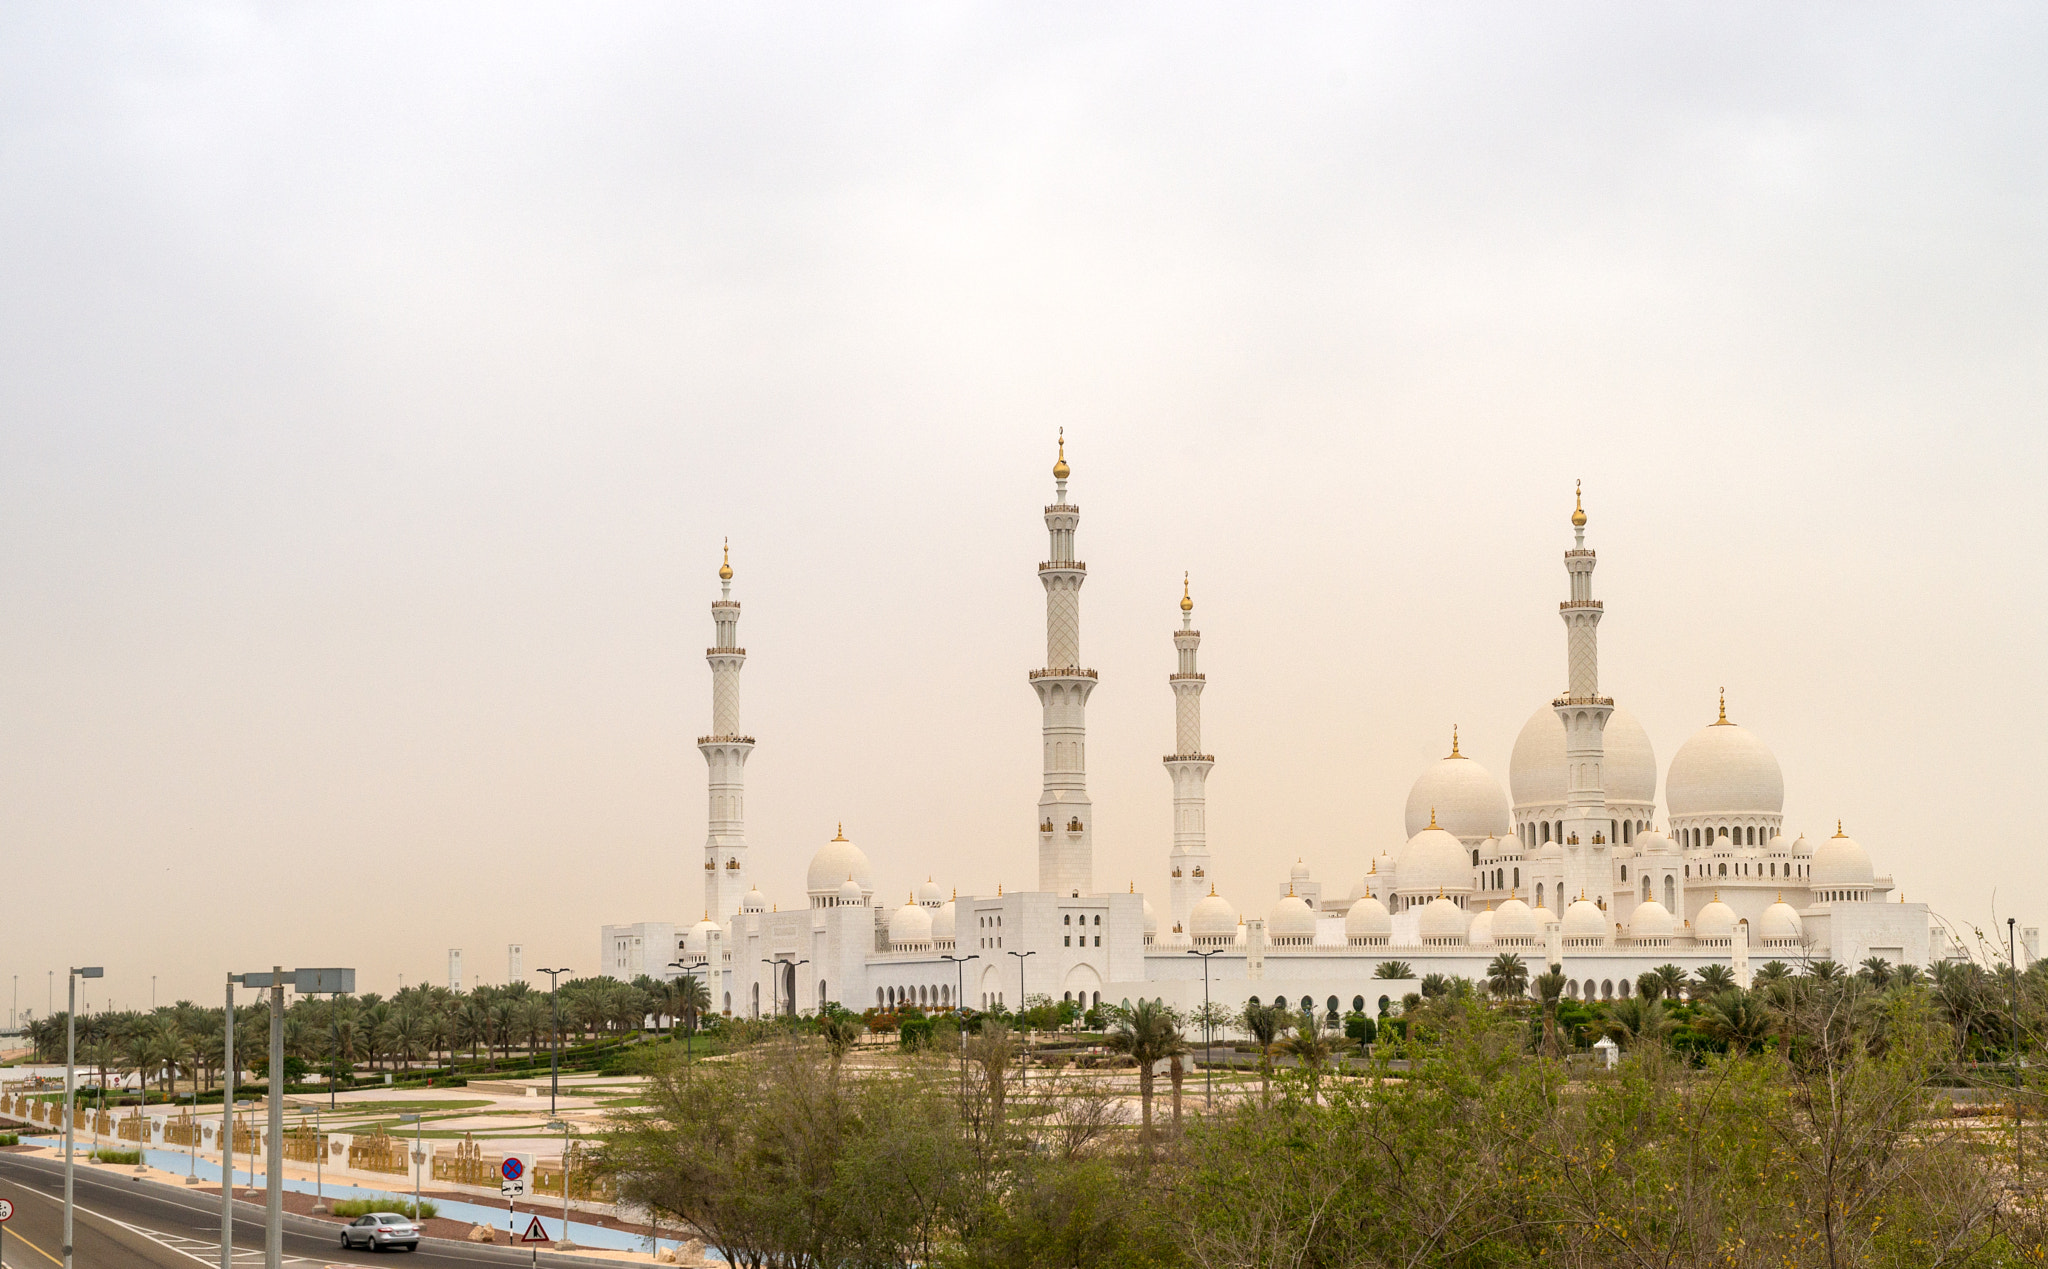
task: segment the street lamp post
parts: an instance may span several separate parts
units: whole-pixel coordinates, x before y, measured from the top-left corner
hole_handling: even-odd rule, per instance
[[[554,1246],[555,1250],[568,1250],[575,1247],[569,1235],[571,1179],[570,1168],[570,1124],[563,1120],[555,1119],[544,1125],[547,1130],[560,1130],[563,1134],[562,1172],[563,1202],[562,1227],[560,1238]]]
[[[279,965],[268,971],[230,977],[228,1026],[232,1028],[232,986],[235,981],[246,987],[269,989],[270,1044],[267,1071],[267,1121],[269,1144],[266,1174],[264,1269],[282,1269],[283,1200],[283,1123],[285,1072],[284,1045],[284,993],[288,980],[296,991],[309,994],[353,992],[354,969],[298,969],[289,974]],[[232,1269],[225,1235],[223,1242],[223,1269]],[[231,1215],[231,1206],[223,1222]]]
[[[74,1199],[75,1044],[76,984],[79,978],[99,978],[104,976],[104,967],[70,967],[67,972],[68,994],[65,1101],[65,1157],[63,1194],[62,1250],[64,1269],[72,1269],[73,1256]]]
[[[415,1222],[422,1221],[420,1204],[421,1174],[424,1164],[424,1156],[421,1140],[421,1131],[422,1114],[400,1114],[399,1123],[412,1122],[415,1126],[415,1150],[412,1156],[413,1169],[415,1181],[414,1190],[414,1209],[411,1215]]]
[[[807,958],[792,962],[781,958],[770,959],[764,958],[762,963],[777,967],[771,981],[771,1007],[770,1016],[779,1016],[779,987],[781,976],[780,966],[788,966],[792,971],[797,966],[808,963]],[[791,1015],[795,1014],[794,1001],[795,988],[792,981],[792,990]]]
[[[2015,1187],[2022,1185],[2024,1180],[2023,1108],[2021,1101],[2021,1080],[2019,1064],[2019,1049],[2020,1037],[2016,998],[2019,970],[2016,954],[2016,918],[2008,917],[2008,955],[2010,976],[2009,985],[2009,1009],[2011,1020],[2012,1059],[2014,1092],[2015,1151]]]
[[[552,968],[540,968],[534,972],[548,974],[551,980],[552,1035],[550,1072],[551,1078],[550,1113],[555,1114],[558,1095],[560,1038],[559,1033],[559,974],[574,972],[567,967]]]
[[[1024,1011],[1026,1004],[1025,979],[1025,959],[1036,954],[1034,950],[1021,952],[1011,950],[1007,954],[1018,959],[1020,982],[1020,996],[1018,1014],[1018,1020],[1024,1036],[1024,1050],[1020,1067],[1020,1087],[1028,1084],[1029,1038],[1030,1031],[1024,1017]]]
[[[1205,1110],[1213,1110],[1213,1044],[1210,1020],[1210,957],[1222,954],[1225,949],[1218,948],[1210,951],[1190,950],[1188,954],[1200,957],[1204,963],[1204,1062],[1205,1084]]]
[[[223,1082],[221,1145],[223,1174],[221,1220],[221,1269],[232,1269],[233,1245],[233,1118],[237,1077],[236,1059],[234,1053],[236,975],[230,974],[226,978],[224,1029]]]
[[[972,954],[963,957],[947,954],[940,958],[956,964],[956,994],[954,1004],[956,1020],[964,1010],[964,964],[969,961],[978,960],[978,955]],[[960,1037],[963,1089],[965,1084],[966,1070],[966,1029],[964,1025],[959,1027]]]
[[[693,1042],[696,1020],[693,1018],[691,1026],[685,1031],[686,1045],[686,1064],[691,1061],[693,1054]],[[679,979],[686,979],[692,977],[690,970],[696,968],[680,961],[670,961],[667,966],[682,971],[679,975]],[[706,997],[708,1003],[709,993],[707,982],[706,987]]]

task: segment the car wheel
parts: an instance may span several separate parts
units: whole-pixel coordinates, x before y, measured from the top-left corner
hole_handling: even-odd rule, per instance
[[[340,1248],[346,1250],[351,1246],[348,1234],[344,1231],[340,1234],[339,1243]]]

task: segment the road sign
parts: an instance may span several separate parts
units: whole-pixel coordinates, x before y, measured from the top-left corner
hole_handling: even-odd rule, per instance
[[[542,1243],[550,1240],[540,1218],[536,1215],[520,1239],[524,1243]]]
[[[525,1197],[530,1194],[532,1161],[531,1156],[511,1156],[504,1159],[499,1168],[501,1177],[500,1194],[508,1200]]]
[[[504,1158],[500,1168],[501,1175],[505,1181],[518,1181],[524,1176],[524,1165],[517,1156]]]
[[[0,1199],[0,1222],[5,1222],[11,1219],[14,1210],[11,1201]]]

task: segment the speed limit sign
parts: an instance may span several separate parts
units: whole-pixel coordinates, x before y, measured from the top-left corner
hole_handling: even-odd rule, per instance
[[[11,1201],[0,1199],[0,1222],[4,1222],[10,1219],[14,1210]]]

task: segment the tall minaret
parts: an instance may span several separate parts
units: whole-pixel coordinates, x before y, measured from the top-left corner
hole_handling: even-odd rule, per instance
[[[1564,557],[1570,581],[1570,598],[1559,605],[1568,636],[1568,689],[1553,703],[1565,728],[1566,792],[1563,857],[1564,904],[1582,897],[1612,908],[1613,862],[1610,821],[1605,802],[1603,774],[1604,730],[1614,702],[1598,693],[1597,627],[1603,614],[1601,602],[1592,597],[1591,580],[1597,555],[1584,545],[1586,518],[1581,499],[1575,494],[1574,526],[1575,546]]]
[[[1206,837],[1205,784],[1214,759],[1201,751],[1201,695],[1206,682],[1196,665],[1201,633],[1191,627],[1192,602],[1185,574],[1181,606],[1183,625],[1173,636],[1178,656],[1177,670],[1168,678],[1176,703],[1176,736],[1174,752],[1163,759],[1173,784],[1174,838],[1171,860],[1170,905],[1174,936],[1186,936],[1192,904],[1206,893],[1211,863]]]
[[[1096,671],[1079,667],[1079,593],[1086,576],[1085,565],[1073,557],[1079,509],[1067,501],[1068,466],[1065,461],[1062,428],[1058,461],[1052,470],[1056,483],[1055,502],[1044,509],[1050,538],[1049,559],[1038,566],[1047,597],[1047,666],[1029,673],[1043,710],[1043,790],[1038,804],[1039,890],[1063,895],[1092,893],[1092,808],[1085,786],[1085,704],[1097,681]]]
[[[724,923],[737,912],[749,886],[745,864],[743,769],[754,745],[754,738],[739,733],[739,676],[747,654],[737,643],[737,627],[741,605],[730,597],[732,577],[728,543],[718,575],[721,581],[721,598],[711,604],[716,643],[706,651],[713,682],[713,733],[699,738],[698,745],[708,764],[708,832],[705,847],[705,906],[712,919]]]

